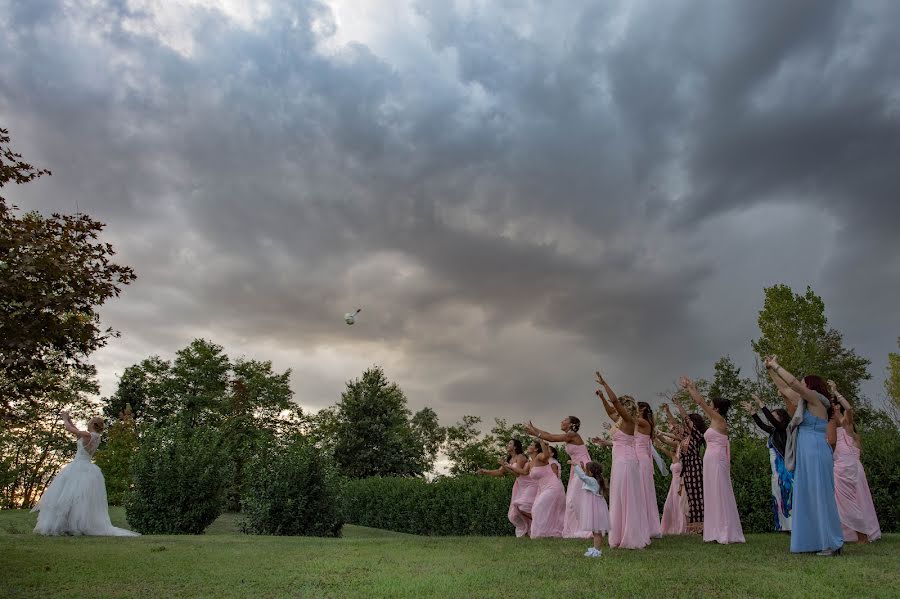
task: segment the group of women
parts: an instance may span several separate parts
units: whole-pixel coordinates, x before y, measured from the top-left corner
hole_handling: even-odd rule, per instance
[[[676,419],[665,403],[662,407],[670,432],[657,431],[652,407],[627,395],[618,396],[599,372],[597,396],[612,422],[611,439],[592,438],[592,442],[612,448],[612,469],[608,488],[601,463],[591,460],[580,432],[581,421],[572,415],[560,422],[561,433],[550,433],[527,423],[524,429],[535,438],[524,452],[519,440],[509,441],[508,456],[496,470],[478,470],[483,474],[502,476],[509,473],[516,475],[508,514],[518,536],[581,538],[594,538],[585,556],[600,557],[605,533],[612,548],[643,549],[656,537],[702,531],[704,541],[725,544],[745,542],[732,484],[728,419],[730,401],[716,397],[707,402],[692,380],[682,377],[678,383],[704,414],[690,413],[676,400],[681,420]],[[820,555],[840,555],[844,542],[871,542],[881,535],[860,456],[860,438],[854,428],[854,410],[833,384],[811,374],[800,381],[780,366],[774,356],[764,360],[768,371],[787,407],[770,411],[757,397],[743,405],[766,434],[772,472],[772,505],[775,530],[791,532],[791,552],[814,552]],[[670,457],[671,482],[661,518],[658,509],[654,483],[653,462],[663,463],[653,445]],[[550,443],[564,443],[571,465],[568,487],[563,488],[556,449]]]

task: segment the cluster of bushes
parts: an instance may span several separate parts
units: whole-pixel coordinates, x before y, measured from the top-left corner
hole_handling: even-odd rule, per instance
[[[130,527],[143,534],[200,534],[219,517],[225,508],[232,467],[223,436],[213,429],[199,429],[177,425],[147,430],[141,439],[140,446],[130,464],[132,486],[125,493],[123,504]],[[339,536],[343,525],[339,504],[340,484],[328,460],[317,448],[301,437],[294,437],[284,440],[271,440],[246,465],[247,490],[241,502],[245,518],[241,529],[250,534],[325,536]]]

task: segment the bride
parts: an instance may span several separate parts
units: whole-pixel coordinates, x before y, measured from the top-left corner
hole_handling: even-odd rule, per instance
[[[32,511],[39,512],[35,533],[49,535],[140,536],[136,532],[114,527],[109,518],[105,481],[101,471],[91,460],[98,447],[104,426],[103,418],[96,416],[90,420],[87,431],[82,431],[73,425],[69,413],[64,411],[60,415],[67,430],[77,436],[77,452],[72,462],[63,467],[50,484]]]

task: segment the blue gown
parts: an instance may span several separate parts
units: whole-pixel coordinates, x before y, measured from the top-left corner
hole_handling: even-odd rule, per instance
[[[843,535],[835,495],[833,468],[833,452],[826,440],[827,421],[813,415],[807,409],[797,432],[796,462],[794,467],[791,543],[791,553],[816,552],[828,549],[837,549],[843,546]]]

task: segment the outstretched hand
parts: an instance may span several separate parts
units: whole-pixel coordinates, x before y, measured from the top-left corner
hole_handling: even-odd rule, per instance
[[[599,371],[595,371],[595,380],[599,385],[603,386],[606,384],[605,380]]]
[[[752,403],[748,401],[742,401],[741,404],[742,408],[748,413],[752,414],[756,411]]]

